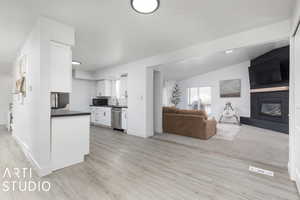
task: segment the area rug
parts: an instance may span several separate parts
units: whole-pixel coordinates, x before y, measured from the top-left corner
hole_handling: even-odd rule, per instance
[[[231,124],[218,124],[217,127],[217,133],[214,137],[214,138],[219,139],[227,140],[231,141],[234,140],[234,139],[239,132],[240,131],[240,127],[239,125]]]

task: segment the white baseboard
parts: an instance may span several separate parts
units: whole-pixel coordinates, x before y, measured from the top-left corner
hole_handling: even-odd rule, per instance
[[[20,146],[23,152],[30,163],[33,167],[33,168],[37,173],[40,177],[42,177],[48,175],[52,173],[52,169],[50,168],[45,168],[41,167],[37,161],[35,159],[31,153],[27,145],[20,140],[17,136],[13,135],[13,137]]]
[[[290,162],[288,162],[288,171],[290,178],[292,181],[296,181],[295,176],[295,171],[292,167]]]
[[[298,169],[294,170],[296,171],[295,174],[296,174],[295,179],[296,184],[298,189],[299,195],[300,193],[300,171],[299,173]]]
[[[144,135],[140,134],[144,132],[142,131],[140,131],[132,129],[128,129],[127,132],[128,135],[131,135],[144,138],[148,138],[146,134],[142,134]]]
[[[146,132],[146,136],[147,138],[155,136],[154,135],[154,130],[153,129],[151,130],[147,130]]]

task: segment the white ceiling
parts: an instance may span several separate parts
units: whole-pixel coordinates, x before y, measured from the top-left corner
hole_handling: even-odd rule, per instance
[[[227,54],[224,52],[217,52],[213,54],[181,61],[176,63],[169,63],[165,65],[160,66],[161,71],[164,73],[164,78],[167,80],[182,80],[198,75],[202,74],[222,68],[233,65],[248,61],[266,53],[274,49],[285,46],[289,45],[289,41],[288,40],[284,41],[281,41],[253,46],[245,47],[233,50],[233,53]]]
[[[192,0],[185,1],[181,0],[161,0],[161,8],[152,15],[141,15],[134,12],[130,6],[130,0],[24,0],[0,0],[0,62],[12,62],[18,50],[26,38],[39,15],[45,16],[70,25],[76,28],[76,45],[73,52],[75,59],[80,61],[84,64],[80,68],[86,70],[95,70],[99,68],[123,64],[143,58],[160,54],[186,47],[193,44],[207,41],[251,28],[276,22],[290,17],[292,8],[295,0]]]

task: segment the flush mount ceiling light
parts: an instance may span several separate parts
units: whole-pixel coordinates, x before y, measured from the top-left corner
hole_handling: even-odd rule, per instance
[[[234,50],[230,49],[231,50],[226,50],[225,52],[226,54],[230,54],[234,52]]]
[[[149,14],[153,13],[158,9],[160,5],[160,1],[158,0],[131,0],[131,5],[134,10],[139,13],[144,14]]]
[[[77,66],[81,65],[81,62],[73,60],[72,63],[72,65],[77,65]]]

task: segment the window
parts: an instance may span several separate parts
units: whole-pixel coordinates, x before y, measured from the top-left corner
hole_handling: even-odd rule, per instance
[[[204,110],[208,113],[206,114],[211,114],[211,87],[200,87],[198,88],[188,88],[187,90],[188,105],[193,109],[200,110]]]
[[[199,93],[198,88],[188,88],[188,104],[191,105],[196,101],[200,100],[199,99]]]

